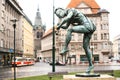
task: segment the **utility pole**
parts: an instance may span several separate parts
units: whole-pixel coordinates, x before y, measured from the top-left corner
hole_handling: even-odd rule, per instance
[[[55,25],[54,20],[54,0],[53,1],[53,34],[52,32],[53,36],[53,40],[52,49],[52,72],[55,72],[55,28],[54,23]]]
[[[18,20],[16,19],[12,19],[14,20],[10,20],[13,22],[14,34],[14,57],[13,55],[14,59],[14,80],[16,80],[16,66],[15,61],[16,63],[16,59],[15,56],[16,58],[15,47],[15,35],[16,23]]]

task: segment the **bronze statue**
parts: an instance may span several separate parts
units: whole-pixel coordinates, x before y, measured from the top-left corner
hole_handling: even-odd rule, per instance
[[[90,49],[90,43],[89,45],[91,37],[93,33],[96,29],[96,27],[90,19],[86,17],[83,13],[73,8],[68,9],[58,8],[55,10],[55,15],[56,13],[57,17],[61,19],[60,23],[56,26],[58,26],[57,28],[58,32],[60,28],[67,29],[68,29],[66,38],[65,43],[65,45],[62,51],[61,50],[61,54],[66,54],[64,53],[68,52],[68,45],[71,40],[71,36],[72,32],[78,33],[82,33],[84,34],[83,43],[83,47],[85,51],[87,59],[88,59],[89,65],[88,70],[87,68],[86,73],[90,73],[91,71],[94,67],[93,63],[92,62],[92,53]],[[71,25],[73,25],[71,28],[67,28]]]

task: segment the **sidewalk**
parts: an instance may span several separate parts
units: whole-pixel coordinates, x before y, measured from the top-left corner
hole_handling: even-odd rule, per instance
[[[94,63],[94,65],[116,65],[116,66],[120,65],[120,63],[114,62],[111,62],[107,63]],[[79,63],[81,64],[76,64],[79,65],[88,65],[88,63]]]
[[[0,66],[0,70],[2,68],[11,68],[13,66],[11,65],[7,65],[5,66]]]

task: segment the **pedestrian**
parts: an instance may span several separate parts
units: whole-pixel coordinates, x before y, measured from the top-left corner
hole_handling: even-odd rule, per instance
[[[71,36],[73,35],[70,35],[74,32],[75,33],[82,33],[84,34],[83,43],[83,47],[85,51],[87,59],[88,59],[89,65],[88,70],[87,68],[86,73],[90,73],[91,71],[94,67],[93,63],[92,62],[92,53],[90,49],[90,43],[89,45],[91,37],[93,33],[96,29],[96,27],[90,19],[88,18],[81,12],[76,9],[72,8],[68,9],[58,8],[56,10],[55,8],[55,13],[57,16],[57,17],[61,19],[57,26],[57,30],[58,32],[60,28],[67,29],[68,29],[67,32],[66,38],[65,41],[65,45],[61,52],[61,54],[67,54],[65,53],[69,51],[68,49],[68,45],[71,40]],[[72,25],[72,27],[68,27],[71,25]]]

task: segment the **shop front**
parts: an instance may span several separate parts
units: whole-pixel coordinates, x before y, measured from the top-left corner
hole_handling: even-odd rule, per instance
[[[14,55],[14,51],[15,50],[11,49],[0,47],[0,66],[5,66],[9,65],[7,66],[11,65],[12,59],[13,55],[14,57],[13,53]],[[20,51],[16,51],[16,56],[22,56],[22,53]],[[21,54],[20,55],[20,53],[21,53]]]
[[[12,53],[4,52],[0,52],[0,66],[4,66],[12,64],[11,63],[12,57]]]
[[[86,55],[80,55],[80,62],[83,63],[88,63],[88,59],[87,59]],[[99,62],[99,55],[93,55],[93,61],[95,62]]]

